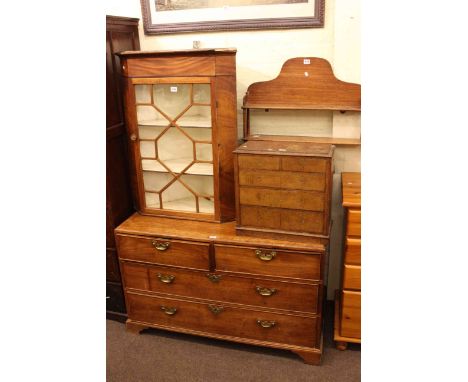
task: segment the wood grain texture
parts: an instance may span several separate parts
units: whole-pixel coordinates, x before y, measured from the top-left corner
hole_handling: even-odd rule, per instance
[[[259,135],[255,134],[253,135],[244,135],[247,141],[259,140],[268,141],[297,142],[305,142],[317,144],[328,144],[338,146],[361,146],[361,140],[356,138],[350,138],[328,137],[316,137],[296,136],[274,135]]]
[[[336,348],[339,350],[346,350],[348,342],[355,343],[361,343],[361,338],[347,337],[343,336],[340,332],[341,328],[341,294],[340,290],[335,290],[334,311],[334,340],[336,343]]]
[[[296,240],[304,240],[304,234],[327,236],[329,232],[331,200],[332,176],[331,163],[334,147],[327,145],[317,145],[305,142],[280,142],[252,141],[240,145],[235,151],[236,209],[237,207],[238,233],[252,235],[254,229],[272,233],[285,234],[289,233]],[[256,231],[259,236],[261,231]]]
[[[347,210],[347,220],[346,235],[349,236],[353,236],[360,237],[361,235],[361,210],[351,208]]]
[[[278,77],[270,81],[259,82],[249,85],[244,100],[244,108],[262,108],[271,109],[275,108],[288,109],[346,110],[360,111],[361,105],[360,85],[341,81],[335,77],[330,63],[325,59],[313,57],[298,57],[287,60],[284,64]],[[307,65],[305,60],[310,60]]]
[[[274,251],[276,255],[272,260],[268,261],[259,260],[255,251],[259,250],[269,254],[272,250],[261,247],[245,247],[235,246],[215,245],[216,269],[223,271],[250,274],[313,280],[320,280],[320,255],[304,252],[282,251]]]
[[[338,291],[335,298],[339,311],[338,317],[335,317],[335,340],[338,348],[344,350],[349,342],[360,342],[360,299],[361,279],[361,241],[360,237],[361,233],[361,202],[360,173],[342,173],[342,184],[343,206],[345,209],[345,221],[346,229],[343,261],[342,284],[342,290]]]
[[[274,188],[291,189],[310,191],[325,191],[325,176],[321,173],[288,172],[286,171],[268,171],[244,169],[239,172],[239,186],[245,186],[270,187]]]
[[[136,52],[123,52],[118,55],[122,60],[123,74],[125,78],[125,111],[128,130],[129,144],[131,153],[132,185],[136,208],[141,214],[156,216],[170,216],[184,219],[221,222],[235,220],[235,207],[233,157],[232,152],[237,144],[236,87],[235,49],[208,49],[203,50]],[[189,212],[175,209],[165,209],[147,205],[146,200],[140,149],[140,141],[136,109],[135,84],[156,84],[161,83],[170,84],[172,80],[178,83],[190,84],[209,83],[211,91],[212,150],[213,172],[213,199],[214,213],[196,212],[198,207]],[[178,174],[174,173],[174,177],[181,179]]]
[[[263,341],[288,344],[314,348],[317,344],[315,327],[317,318],[286,314],[282,314],[236,307],[227,304],[210,304],[188,300],[147,295],[127,292],[127,300],[129,313],[134,321],[147,322],[170,327],[177,327],[192,330],[200,330],[200,322],[203,322],[203,330],[209,332],[227,336],[239,337]],[[275,322],[274,326],[267,328],[261,327],[257,322],[257,320]],[[169,315],[164,312],[161,307],[176,309],[175,314]],[[221,308],[220,314],[214,314],[210,309],[210,305]]]
[[[157,57],[144,57],[140,58],[136,57],[131,59],[127,59],[122,63],[126,66],[125,71],[127,77],[143,77],[166,76],[215,76],[215,62],[214,57],[208,56],[208,57],[188,55],[181,55],[179,56]]]
[[[342,172],[342,203],[344,207],[361,208],[361,172],[355,172],[351,173],[347,172]]]
[[[184,296],[199,299],[221,301],[228,301],[232,303],[255,306],[270,309],[277,309],[300,312],[317,313],[317,307],[320,284],[292,281],[283,281],[272,278],[250,277],[222,272],[203,272],[177,268],[138,264],[130,262],[122,262],[123,278],[125,282],[126,288],[176,296]],[[160,280],[164,277],[174,276],[171,282],[164,282]],[[259,293],[272,293],[269,297]],[[215,277],[216,281],[212,281],[208,276]]]
[[[276,234],[280,231],[286,233],[290,231],[302,234],[308,233],[311,234],[320,234],[324,231],[323,218],[323,214],[319,212],[266,207],[247,205],[241,205],[239,208],[239,219],[243,225],[237,227],[238,230],[248,228],[261,228],[274,230]]]
[[[343,283],[343,288],[345,289],[356,290],[360,290],[361,288],[361,266],[353,265],[349,265],[345,264],[344,266]]]
[[[199,243],[163,238],[150,238],[131,236],[118,235],[116,238],[118,247],[119,258],[122,259],[139,261],[165,265],[180,266],[197,269],[209,270],[209,245],[205,243]],[[160,243],[168,243],[169,247],[165,250],[161,251],[155,248],[153,244],[154,240]]]
[[[347,237],[345,239],[345,247],[344,262],[347,264],[356,265],[360,265],[361,263],[361,238]]]
[[[216,98],[212,100],[216,107],[216,133],[218,169],[217,173],[219,177],[217,190],[219,190],[219,221],[223,222],[227,221],[231,221],[235,219],[235,205],[233,151],[236,147],[237,143],[237,116],[236,111],[237,107],[235,67],[235,56],[231,55],[229,61],[230,67],[223,61],[224,64],[222,68],[223,72],[233,71],[233,74],[229,76],[217,76],[214,85],[214,94]]]
[[[276,249],[281,249],[301,251],[316,253],[325,253],[325,245],[319,238],[313,239],[306,243],[299,242],[294,240],[274,239],[264,239],[252,237],[240,236],[236,235],[236,223],[234,222],[219,224],[211,222],[207,222],[184,220],[177,220],[162,217],[144,216],[136,213],[116,228],[116,235],[134,235],[150,237],[157,237],[207,243],[215,242],[221,244],[249,246]]]
[[[342,295],[342,312],[341,325],[340,332],[342,336],[346,337],[361,338],[361,292],[343,290]]]

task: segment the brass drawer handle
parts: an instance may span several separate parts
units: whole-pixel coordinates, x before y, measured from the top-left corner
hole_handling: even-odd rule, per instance
[[[270,261],[274,259],[276,255],[276,251],[273,251],[267,252],[263,250],[257,249],[256,251],[255,249],[255,254],[260,260],[265,261]]]
[[[165,314],[173,316],[171,315],[173,315],[177,312],[177,308],[173,307],[171,307],[161,306],[160,308]]]
[[[163,283],[169,284],[173,282],[175,278],[175,276],[173,275],[164,275],[160,273],[158,273],[158,279]]]
[[[206,275],[206,276],[210,281],[214,283],[218,283],[220,280],[222,276],[221,275],[211,274],[213,273],[209,273],[207,274]]]
[[[216,315],[220,314],[224,309],[224,307],[222,306],[218,306],[209,304],[211,305],[208,306],[211,312]]]
[[[257,324],[263,328],[271,328],[275,326],[276,325],[276,321],[262,320],[257,320]]]
[[[158,251],[166,251],[170,246],[170,242],[163,242],[158,240],[154,240],[153,239],[152,244]]]
[[[269,288],[260,286],[256,286],[256,288],[255,288],[258,294],[264,296],[271,296],[277,292],[278,291],[274,288]]]

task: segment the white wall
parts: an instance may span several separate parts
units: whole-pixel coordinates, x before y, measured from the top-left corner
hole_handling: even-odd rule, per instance
[[[237,60],[238,131],[240,137],[242,129],[241,111],[242,99],[248,86],[254,82],[272,79],[277,76],[284,61],[292,57],[313,56],[324,58],[331,62],[335,74],[340,80],[360,83],[360,0],[326,0],[325,21],[325,28],[279,30],[197,33],[154,36],[144,35],[141,17],[140,0],[107,0],[105,14],[140,18],[140,41],[142,50],[175,49],[183,49],[192,48],[194,40],[201,41],[201,47],[234,47],[238,49]],[[332,208],[333,227],[329,268],[328,298],[332,300],[334,290],[339,287],[341,254],[343,212],[341,206],[340,175],[341,171],[360,171],[360,148],[345,148],[337,147],[335,158],[335,169]],[[351,137],[360,136],[360,115],[356,113],[333,113],[333,130],[335,136]]]

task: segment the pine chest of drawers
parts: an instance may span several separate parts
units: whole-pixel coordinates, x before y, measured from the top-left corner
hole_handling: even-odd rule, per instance
[[[186,221],[135,214],[116,229],[116,237],[128,315],[127,328],[136,332],[149,327],[251,344],[291,350],[301,356],[306,363],[319,364],[322,352],[322,306],[327,253],[325,246],[318,240],[308,243],[240,236],[236,236],[235,222],[221,224],[209,222]]]
[[[336,292],[335,301],[335,332],[334,337],[338,349],[342,350],[346,349],[348,342],[361,343],[361,180],[360,173],[342,173],[342,183],[343,205],[345,209],[345,229],[343,263],[342,276],[342,289]]]
[[[285,238],[296,240],[315,240],[318,236],[328,240],[330,225],[330,207],[332,180],[332,157],[335,146],[302,142],[248,141],[237,148],[234,153],[236,187],[237,227],[239,234],[264,237]]]

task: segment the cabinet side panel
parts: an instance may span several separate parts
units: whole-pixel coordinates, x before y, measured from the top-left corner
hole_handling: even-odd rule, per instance
[[[220,221],[229,221],[235,219],[234,166],[234,156],[233,152],[236,148],[237,134],[237,120],[236,109],[237,105],[236,88],[236,76],[221,76],[215,78],[216,103],[217,119],[216,125],[217,131],[217,140],[219,160],[219,199]]]
[[[142,204],[144,200],[144,193],[140,178],[137,174],[140,167],[140,160],[138,150],[136,150],[136,145],[139,139],[133,140],[127,139],[130,154],[129,159],[131,170],[131,185],[135,208],[139,211],[143,210],[145,206]],[[138,138],[138,130],[136,114],[135,98],[134,89],[130,79],[123,77],[123,87],[125,103],[125,118],[127,129],[127,137],[131,137],[133,133]]]

